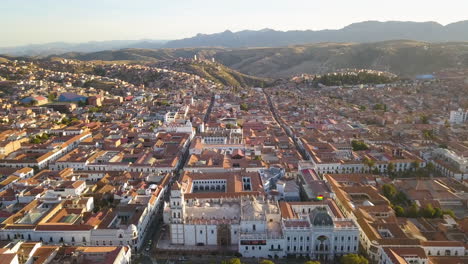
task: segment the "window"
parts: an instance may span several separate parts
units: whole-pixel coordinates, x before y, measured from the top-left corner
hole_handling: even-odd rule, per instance
[[[254,232],[255,230],[256,232],[256,225],[254,223],[252,227]]]
[[[211,234],[214,234],[214,230],[211,230]]]
[[[245,246],[245,250],[248,250],[248,246]]]
[[[204,231],[200,230],[200,234],[204,233],[202,232]]]

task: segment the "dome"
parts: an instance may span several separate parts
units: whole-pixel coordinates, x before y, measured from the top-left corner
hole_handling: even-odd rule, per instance
[[[329,215],[327,210],[323,207],[316,207],[312,212],[310,216],[311,222],[314,226],[333,226],[333,220],[331,216]]]

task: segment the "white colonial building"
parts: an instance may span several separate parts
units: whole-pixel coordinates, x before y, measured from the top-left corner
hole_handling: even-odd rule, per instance
[[[279,202],[266,199],[263,190],[257,186],[262,185],[259,176],[255,177],[251,174],[247,177],[232,175],[223,179],[220,174],[196,173],[186,173],[180,182],[174,183],[171,190],[170,202],[166,204],[164,212],[164,221],[169,225],[170,239],[171,244],[181,246],[214,246],[234,248],[244,257],[281,258],[289,255],[309,257],[322,260],[333,260],[337,257],[350,253],[356,253],[358,249],[360,231],[354,220],[345,218],[331,199],[313,202]]]

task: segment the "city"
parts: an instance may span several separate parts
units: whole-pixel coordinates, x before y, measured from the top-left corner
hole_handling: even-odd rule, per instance
[[[287,32],[266,29],[258,31],[199,34],[192,38],[174,40],[163,44],[147,40],[143,48],[130,41],[122,46],[83,51],[54,44],[45,51],[39,45],[27,51],[11,48],[0,49],[0,264],[88,264],[101,263],[124,264],[136,263],[297,264],[337,263],[346,264],[449,264],[468,263],[468,50],[467,41],[456,35],[445,44],[433,35],[434,40],[372,39],[361,43],[337,29],[333,33],[350,39],[349,44],[339,40],[334,41],[286,42],[276,35],[267,41],[280,43],[263,47],[264,34],[278,34]],[[219,40],[232,34],[244,44],[232,47]],[[331,34],[326,30],[303,33]],[[242,34],[250,34],[247,42]]]

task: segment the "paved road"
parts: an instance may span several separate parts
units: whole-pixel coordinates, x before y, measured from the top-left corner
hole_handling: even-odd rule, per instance
[[[146,232],[143,245],[140,249],[136,258],[137,261],[146,264],[151,264],[156,263],[154,259],[151,259],[155,256],[154,252],[157,241],[158,241],[162,234],[162,229],[169,227],[164,227],[163,216],[164,204],[161,204],[147,232]],[[180,179],[181,172],[189,155],[189,148],[188,146],[182,155],[181,161],[172,176],[168,187],[164,195],[163,202],[169,201],[170,195],[170,188],[174,182]],[[204,122],[208,122],[211,111],[215,101],[215,94],[211,98],[210,104],[205,114],[204,118]],[[151,246],[149,241],[151,240]],[[145,250],[148,248],[149,246],[149,250]],[[166,263],[165,261],[160,263]],[[188,145],[190,146],[190,141]]]
[[[298,140],[293,134],[291,128],[284,123],[279,116],[274,106],[270,97],[265,91],[263,88],[263,92],[268,102],[269,107],[272,114],[277,123],[280,125],[285,132],[291,139],[294,143],[295,146],[297,150],[301,155],[304,160],[308,160],[308,158],[306,154],[304,149],[299,145]]]

